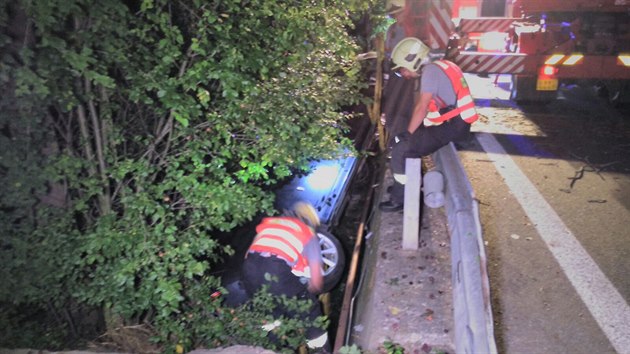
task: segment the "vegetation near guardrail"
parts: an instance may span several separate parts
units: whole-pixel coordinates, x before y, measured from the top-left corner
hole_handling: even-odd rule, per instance
[[[63,348],[71,340],[107,331],[112,339],[124,338],[123,328],[156,337],[161,350],[173,350],[178,343],[186,348],[230,343],[226,327],[238,332],[234,316],[216,316],[217,308],[208,295],[219,283],[211,274],[213,264],[230,251],[218,243],[215,236],[243,224],[258,213],[272,210],[271,186],[295,169],[306,166],[309,159],[331,156],[341,144],[348,144],[343,135],[348,115],[339,108],[356,102],[364,78],[354,58],[358,50],[355,39],[346,32],[353,27],[351,15],[367,9],[368,1],[162,0],[99,1],[95,0],[1,1],[0,14],[0,181],[3,191],[0,195],[0,332],[0,346]],[[85,325],[90,321],[104,324],[101,329]]]

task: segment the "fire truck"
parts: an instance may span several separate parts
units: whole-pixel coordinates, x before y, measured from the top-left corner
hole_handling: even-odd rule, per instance
[[[444,57],[458,64],[465,72],[483,74],[512,74],[511,98],[520,102],[548,102],[556,98],[558,90],[563,84],[587,84],[598,89],[599,93],[614,104],[630,101],[630,0],[406,0],[405,13],[405,28],[407,35],[417,36],[433,49],[444,52]]]

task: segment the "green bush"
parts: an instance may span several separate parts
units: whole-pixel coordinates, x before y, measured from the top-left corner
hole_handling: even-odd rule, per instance
[[[273,213],[273,186],[313,159],[332,157],[351,143],[344,137],[348,115],[340,108],[357,102],[362,85],[361,68],[352,60],[359,49],[346,31],[353,27],[349,14],[365,10],[368,1],[179,0],[102,1],[98,0],[21,0],[0,4],[0,172],[0,282],[0,332],[15,327],[16,309],[26,306],[62,314],[54,339],[33,342],[37,347],[61,348],[69,339],[82,335],[74,324],[80,309],[100,309],[108,333],[136,325],[147,326],[159,342],[172,350],[178,342],[188,347],[231,343],[233,338],[256,343],[261,339],[233,334],[242,330],[215,313],[233,313],[212,302],[209,294],[220,282],[211,274],[216,264],[232,252],[215,237],[243,225],[260,213]],[[0,346],[22,345],[19,338],[2,338]]]

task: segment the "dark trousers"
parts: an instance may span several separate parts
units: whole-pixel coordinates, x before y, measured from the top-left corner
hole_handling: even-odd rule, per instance
[[[320,304],[318,299],[315,294],[310,293],[307,288],[307,284],[303,284],[298,277],[291,272],[291,267],[283,260],[272,256],[268,257],[264,257],[257,253],[248,253],[243,264],[243,282],[245,289],[251,298],[263,285],[269,285],[269,292],[274,295],[278,296],[285,295],[288,297],[296,297],[301,300],[311,299],[312,305],[308,313],[295,313],[286,309],[281,306],[277,306],[273,314],[275,317],[282,316],[289,318],[293,318],[297,316],[303,320],[314,321],[317,317],[322,315]],[[306,335],[307,339],[315,338],[327,332],[320,328],[313,327],[306,330]],[[275,278],[270,281],[266,280],[266,273]]]
[[[405,162],[406,158],[417,158],[429,155],[451,142],[461,142],[469,139],[470,135],[470,125],[457,116],[437,126],[420,126],[408,140],[393,145],[392,149],[390,165],[391,170],[394,175],[405,175]],[[390,193],[390,200],[397,203],[404,203],[404,184],[395,180]]]

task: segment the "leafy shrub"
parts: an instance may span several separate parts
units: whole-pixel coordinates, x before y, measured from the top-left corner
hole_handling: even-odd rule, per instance
[[[33,345],[59,347],[61,337],[82,336],[72,325],[76,307],[101,310],[108,333],[133,325],[148,325],[162,344],[211,345],[231,341],[225,337],[246,329],[204,314],[225,311],[210,301],[209,290],[219,285],[212,268],[232,251],[215,237],[245,224],[260,212],[273,213],[273,185],[314,159],[332,156],[350,143],[344,136],[348,115],[340,108],[356,102],[363,81],[353,57],[358,49],[346,31],[352,26],[348,10],[359,10],[360,1],[180,0],[99,1],[95,0],[23,0],[1,4],[0,19],[0,180],[4,190],[0,197],[0,302],[2,309],[29,306],[63,314],[64,331],[47,342]],[[1,331],[10,327],[15,311],[2,311]],[[19,340],[0,343],[14,346]]]

